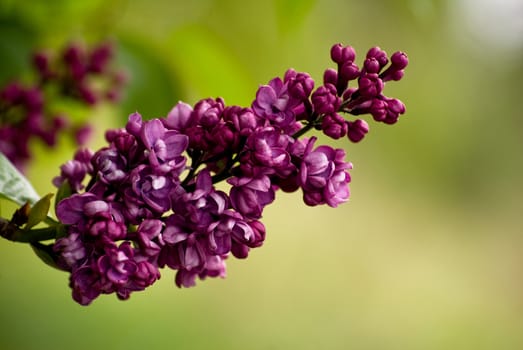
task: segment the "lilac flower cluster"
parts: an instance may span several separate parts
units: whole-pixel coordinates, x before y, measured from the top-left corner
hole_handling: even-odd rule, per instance
[[[49,148],[55,146],[58,134],[66,131],[72,134],[79,145],[85,144],[90,134],[90,125],[85,122],[73,125],[63,112],[53,110],[52,103],[66,98],[87,106],[91,106],[102,101],[116,102],[118,99],[126,79],[123,72],[115,70],[111,64],[115,49],[111,43],[103,43],[89,50],[78,44],[71,44],[65,48],[61,54],[55,57],[53,53],[42,51],[33,54],[32,62],[37,78],[37,83],[27,86],[15,81],[7,84],[0,90],[0,150],[18,169],[23,170],[31,157],[29,145],[32,139],[38,139],[44,142]]]
[[[143,290],[160,278],[159,269],[167,266],[176,271],[175,284],[180,287],[194,286],[196,278],[225,277],[225,259],[232,254],[235,258],[247,258],[250,249],[263,245],[266,229],[260,220],[265,207],[274,201],[277,189],[290,192],[302,189],[304,202],[311,206],[326,204],[333,208],[348,200],[351,164],[345,160],[345,151],[325,145],[316,146],[316,137],[301,138],[304,133],[315,127],[334,139],[347,135],[351,141],[359,142],[368,130],[368,124],[362,120],[346,121],[340,113],[358,115],[369,112],[378,122],[393,123],[406,110],[400,101],[382,96],[384,81],[400,79],[408,60],[403,52],[392,54],[390,67],[383,70],[388,61],[386,54],[378,48],[371,49],[361,70],[354,63],[354,49],[337,44],[332,48],[331,55],[339,70],[326,70],[323,85],[314,90],[314,80],[307,74],[288,69],[283,79],[275,78],[259,88],[251,107],[227,106],[221,98],[201,100],[193,106],[180,102],[163,118],[144,120],[138,112],[131,115],[124,129],[107,131],[108,145],[94,153],[86,150],[77,151],[74,159],[61,166],[61,175],[54,179],[55,186],[71,189],[72,194],[60,200],[56,207],[57,218],[66,226],[66,234],[57,240],[53,247],[59,266],[69,272],[73,298],[82,305],[87,305],[101,294],[115,293],[121,299],[127,299],[131,292]],[[225,179],[230,186],[228,193],[217,189],[214,185]],[[357,80],[357,87],[348,87],[349,80]]]

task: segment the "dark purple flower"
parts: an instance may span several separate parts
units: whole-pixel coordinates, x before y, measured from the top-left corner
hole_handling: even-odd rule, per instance
[[[166,265],[173,269],[191,271],[199,274],[205,267],[206,260],[205,243],[198,238],[199,234],[180,231],[175,234],[171,235],[170,229],[175,230],[180,228],[177,226],[171,226],[167,224],[164,234],[164,239],[167,243],[161,250],[158,262],[160,266]],[[167,240],[169,236],[176,237],[176,243],[168,242]]]
[[[257,167],[261,167],[260,172],[267,174],[275,173],[279,176],[284,177],[291,173],[296,167],[291,163],[291,159],[287,149],[294,142],[293,138],[286,134],[283,134],[278,130],[273,127],[266,127],[264,128],[259,128],[252,133],[247,140],[245,148],[250,152],[245,155],[250,157],[250,162],[244,164],[243,168]]]
[[[215,126],[220,121],[221,117],[224,107],[224,102],[222,98],[212,99],[208,98],[200,101],[195,105],[193,113],[192,112],[193,123],[202,127],[207,130],[209,130]]]
[[[348,81],[355,79],[360,75],[360,71],[358,67],[358,66],[353,63],[346,63],[339,68],[339,73],[340,83],[337,84],[337,87],[341,82],[342,83],[344,87],[343,91],[346,88]]]
[[[263,209],[265,206],[273,202],[275,195],[274,191],[272,188],[270,178],[266,175],[260,175],[253,178],[240,178],[234,177],[226,181],[233,186],[230,191],[230,197],[233,208],[235,209],[247,218],[257,219],[261,217]]]
[[[231,235],[233,227],[235,227],[238,219],[231,216],[224,216],[221,220],[211,223],[208,228],[207,239],[207,246],[210,253],[218,255],[222,255],[226,254],[230,252],[232,243],[232,239]]]
[[[387,124],[392,124],[396,123],[399,117],[399,115],[404,114],[406,110],[405,106],[400,100],[392,98],[384,98],[387,108],[387,114],[383,122]]]
[[[72,289],[72,296],[75,301],[82,305],[88,305],[102,293],[100,276],[90,265],[84,265],[72,271],[70,278],[70,286]]]
[[[178,287],[190,287],[195,286],[196,282],[196,277],[203,279],[207,277],[220,277],[224,278],[226,274],[226,268],[224,259],[220,256],[216,255],[207,255],[205,258],[205,266],[202,271],[198,272],[190,270],[182,269],[178,270],[175,278],[175,282]]]
[[[256,98],[252,105],[252,108],[255,114],[262,118],[267,120],[276,126],[283,128],[295,122],[295,114],[293,110],[297,105],[298,101],[291,97],[289,93],[287,84],[284,84],[280,78],[275,78],[270,81],[268,85],[264,85],[259,88],[256,94]]]
[[[333,113],[325,116],[322,121],[322,130],[324,134],[334,139],[338,139],[346,135],[348,130],[347,123],[343,117],[337,113]]]
[[[236,258],[240,259],[244,259],[248,257],[249,252],[251,248],[255,248],[261,246],[265,239],[265,226],[259,221],[255,220],[247,223],[248,227],[242,224],[235,227],[233,234],[233,239],[232,243],[231,252]]]
[[[151,168],[146,165],[141,165],[131,171],[129,177],[135,196],[143,201],[153,212],[162,213],[168,211],[171,207],[171,200],[170,202],[171,192],[177,185],[170,176],[157,174]]]
[[[142,128],[143,123],[141,115],[137,112],[130,114],[128,118],[128,121],[125,128],[128,133],[136,137],[136,138],[140,138],[141,134]]]
[[[304,200],[307,205],[313,206],[325,203],[332,207],[336,207],[340,204],[348,200],[349,194],[348,184],[350,181],[350,175],[346,170],[352,168],[352,165],[344,160],[345,156],[344,150],[340,149],[334,149],[326,145],[320,146],[311,151],[316,138],[311,138],[300,168],[300,180],[304,195]]]
[[[392,80],[397,81],[401,80],[404,74],[404,70],[408,64],[408,58],[406,54],[402,52],[395,52],[391,57],[391,64],[385,71],[380,74],[380,77],[384,82]]]
[[[232,238],[238,243],[240,243],[252,248],[258,247],[262,245],[265,238],[265,229],[263,225],[260,221],[254,221],[248,222],[240,220],[235,222],[235,223],[231,230]]]
[[[59,255],[59,263],[64,269],[71,270],[74,266],[79,266],[82,261],[84,261],[87,256],[87,254],[84,243],[81,238],[80,232],[70,231],[66,237],[59,238],[53,245],[53,251]]]
[[[284,83],[288,84],[288,90],[290,95],[294,98],[302,102],[307,100],[312,91],[314,87],[314,81],[308,73],[297,72],[292,69],[286,71],[284,78]]]
[[[60,201],[57,206],[56,210],[56,214],[59,220],[64,224],[69,225],[82,223],[87,216],[91,216],[98,212],[107,211],[109,208],[106,202],[100,201],[96,195],[87,192],[80,194],[74,194],[71,196]],[[85,207],[90,204],[88,208]]]
[[[134,252],[129,242],[123,242],[118,248],[112,247],[106,249],[106,253],[99,258],[96,263],[97,270],[102,277],[106,278],[111,283],[115,285],[125,285],[136,271],[136,262],[133,260]]]
[[[56,187],[60,187],[66,179],[74,192],[78,192],[84,187],[82,183],[84,179],[87,174],[87,170],[85,164],[76,160],[68,161],[60,167],[61,175],[54,178],[53,183]]]
[[[324,85],[330,84],[336,86],[338,81],[338,72],[335,70],[331,68],[327,69],[326,69],[323,76],[323,81]]]
[[[373,47],[367,52],[366,59],[375,60],[378,62],[380,69],[379,67],[380,71],[384,66],[386,66],[388,62],[388,58],[387,53],[380,48],[378,47]]]
[[[108,217],[101,219],[91,220],[88,225],[89,227],[89,234],[95,237],[98,237],[102,240],[117,241],[126,238],[127,234],[127,227],[123,222],[119,221],[114,221],[112,217]]]
[[[369,73],[361,76],[358,82],[358,91],[361,97],[369,99],[379,96],[383,90],[384,85],[382,80],[379,77],[377,73]]]
[[[341,44],[337,44],[333,45],[330,52],[331,58],[334,62],[340,64],[338,65],[342,65],[348,62],[353,62],[355,58],[356,54],[354,48],[350,46],[344,46]]]
[[[163,173],[171,172],[171,175],[175,176],[179,175],[185,166],[186,158],[181,154],[186,150],[189,141],[187,136],[179,133],[173,130],[167,130],[159,119],[154,119],[144,123],[141,133],[141,138],[145,146],[149,151],[149,161],[151,165],[155,170],[159,170]]]
[[[164,244],[162,236],[163,224],[162,220],[144,220],[139,226],[136,231],[136,235],[138,239],[138,244],[140,251],[144,256],[149,257],[155,257],[160,253],[161,248]]]
[[[347,122],[348,128],[348,134],[347,134],[350,141],[354,142],[358,142],[368,133],[369,129],[368,123],[361,119],[356,119],[356,120],[351,122],[351,121]]]
[[[260,87],[251,108],[224,105],[222,98],[201,100],[193,107],[179,102],[165,118],[146,121],[137,113],[130,115],[126,128],[105,133],[109,145],[95,153],[76,156],[76,162],[64,167],[61,182],[71,179],[78,192],[85,175],[91,175],[86,193],[70,195],[57,205],[57,216],[66,227],[66,235],[56,241],[54,247],[60,266],[70,272],[74,299],[85,306],[100,294],[114,293],[121,299],[127,299],[133,291],[143,290],[161,277],[158,268],[166,267],[176,270],[175,284],[180,287],[195,286],[197,278],[224,277],[226,273],[225,259],[230,255],[242,259],[247,257],[251,249],[262,246],[267,232],[260,220],[264,207],[274,201],[276,189],[292,192],[301,187],[305,204],[312,206],[324,204],[334,207],[348,200],[351,164],[345,160],[345,151],[324,145],[315,147],[316,138],[299,138],[307,131],[314,128],[333,138],[347,137],[354,142],[360,141],[368,131],[368,124],[361,119],[346,121],[340,113],[371,114],[377,122],[394,123],[406,108],[399,100],[386,97],[381,93],[385,79],[395,80],[408,62],[402,53],[393,54],[389,68],[379,75],[388,61],[386,53],[377,47],[369,51],[361,70],[354,64],[354,49],[337,44],[331,50],[331,57],[337,64],[337,70],[326,70],[324,84],[312,93],[315,84],[308,74],[288,69],[283,79],[277,78]],[[229,194],[215,189],[215,183],[226,179],[230,187]],[[81,54],[73,51],[68,59],[71,66],[77,61],[85,65]],[[36,131],[40,126],[36,113],[30,125]],[[348,87],[349,81],[358,79],[358,87]],[[186,154],[190,159],[190,168],[186,168]]]
[[[118,184],[127,178],[128,174],[126,159],[114,148],[105,148],[97,152],[93,157],[93,163],[100,180],[106,184],[112,184],[110,183]]]
[[[236,106],[225,107],[223,114],[223,120],[227,123],[232,124],[234,130],[238,132],[240,136],[245,137],[251,134],[258,127],[262,126],[262,122],[260,118],[256,116],[251,108],[244,108]]]
[[[341,100],[337,94],[337,90],[335,86],[331,84],[327,84],[319,87],[312,95],[311,100],[314,107],[315,112],[319,114],[328,114],[337,112],[341,104]]]
[[[220,217],[229,206],[229,198],[224,192],[215,190],[209,171],[205,168],[197,176],[193,192],[181,192],[178,194],[175,193],[172,199],[173,205],[173,210],[184,217],[185,222],[191,224],[193,230],[204,232],[213,222],[218,221]]]
[[[116,292],[118,298],[123,300],[128,299],[132,291],[140,291],[153,284],[156,280],[160,278],[160,274],[156,266],[144,260],[140,261],[135,261],[135,253],[129,241],[121,243],[119,247],[112,247],[106,248],[105,252],[96,262],[96,268],[103,282],[102,293],[109,293]]]
[[[367,58],[364,62],[364,72],[368,74],[376,74],[380,72],[381,68],[379,61],[375,58],[371,57],[372,58]]]
[[[129,291],[140,291],[153,284],[156,280],[160,279],[160,273],[156,264],[151,263],[147,261],[137,261],[135,273],[131,276],[131,280],[126,287]]]
[[[190,105],[182,102],[178,102],[178,104],[174,106],[168,114],[166,118],[162,120],[166,128],[174,130],[181,132],[184,132],[186,128],[190,125],[191,119],[190,120],[193,109]]]

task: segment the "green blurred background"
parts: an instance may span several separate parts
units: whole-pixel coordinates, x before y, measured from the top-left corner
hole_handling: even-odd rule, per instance
[[[366,349],[523,349],[523,262],[522,179],[523,121],[521,107],[523,73],[523,2],[516,0],[399,0],[392,1],[293,0],[248,2],[244,0],[156,1],[146,0],[124,1],[1,1],[0,6],[0,83],[26,73],[28,53],[35,47],[59,47],[76,38],[90,43],[110,36],[118,45],[118,61],[132,73],[127,93],[120,108],[100,108],[91,116],[98,127],[93,147],[101,145],[103,127],[122,126],[128,114],[137,110],[148,118],[163,116],[179,99],[192,103],[201,98],[223,96],[228,104],[250,105],[257,87],[290,67],[310,72],[318,83],[324,69],[330,66],[329,47],[338,41],[356,47],[359,63],[369,47],[378,45],[390,53],[400,49],[408,53],[410,61],[404,80],[387,84],[386,94],[404,100],[408,111],[395,126],[371,124],[371,132],[359,145],[350,144],[346,139],[330,143],[345,148],[354,164],[351,201],[337,208],[306,208],[299,194],[279,194],[275,203],[266,209],[263,219],[268,231],[265,247],[253,251],[247,261],[228,260],[228,279],[199,282],[196,288],[179,290],[174,285],[172,271],[166,271],[155,285],[122,303],[112,296],[102,296],[87,308],[72,302],[66,274],[44,266],[25,245],[0,240],[0,349]],[[65,142],[60,150],[50,152],[35,145],[38,159],[27,174],[41,195],[54,190],[49,184],[60,164],[72,157],[73,147]]]

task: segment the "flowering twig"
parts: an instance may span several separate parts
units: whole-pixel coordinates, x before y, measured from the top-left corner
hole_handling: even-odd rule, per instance
[[[52,181],[59,189],[56,200],[56,214],[60,223],[48,227],[57,229],[53,246],[33,244],[33,249],[49,263],[69,272],[73,298],[82,305],[87,305],[101,294],[115,293],[121,299],[127,299],[131,292],[143,290],[160,278],[159,268],[168,267],[177,271],[175,281],[178,286],[194,286],[197,278],[225,277],[225,260],[229,255],[246,259],[250,250],[262,245],[266,234],[264,225],[260,221],[264,207],[273,202],[278,189],[289,192],[301,189],[304,202],[311,206],[323,204],[335,207],[348,200],[351,164],[345,160],[345,151],[325,145],[316,146],[317,137],[301,138],[307,132],[316,128],[335,140],[346,136],[351,142],[359,142],[369,131],[368,123],[361,119],[347,120],[343,116],[369,114],[377,121],[393,125],[406,110],[402,102],[382,95],[385,81],[400,79],[408,62],[405,54],[397,51],[390,58],[379,48],[370,49],[361,68],[354,63],[355,53],[353,47],[337,44],[331,48],[331,57],[338,69],[326,69],[322,86],[314,89],[314,82],[308,74],[289,69],[282,78],[275,78],[259,88],[251,107],[227,106],[221,98],[201,100],[193,106],[180,102],[163,118],[144,121],[139,113],[132,113],[124,129],[111,130],[106,133],[108,145],[95,152],[82,149],[77,151],[73,159],[62,166],[60,175]],[[216,189],[214,184],[225,180],[230,186],[228,193]]]

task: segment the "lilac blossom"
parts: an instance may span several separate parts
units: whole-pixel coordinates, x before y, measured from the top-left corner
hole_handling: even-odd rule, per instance
[[[357,143],[370,131],[366,120],[351,117],[367,114],[376,121],[392,125],[406,109],[401,101],[383,95],[385,82],[401,78],[408,61],[404,53],[394,53],[390,60],[385,52],[377,47],[369,50],[361,69],[354,63],[357,54],[352,47],[338,44],[331,48],[331,57],[338,67],[326,69],[322,85],[314,89],[314,82],[308,74],[288,69],[283,78],[275,78],[259,88],[250,108],[226,105],[222,98],[200,100],[193,106],[180,102],[170,110],[165,118],[146,120],[137,112],[130,115],[125,128],[108,131],[106,137],[108,145],[94,153],[80,152],[61,168],[61,175],[55,179],[55,185],[60,186],[67,181],[74,191],[71,195],[60,200],[56,207],[56,213],[66,232],[65,236],[57,239],[53,247],[59,267],[70,272],[70,283],[74,300],[83,305],[89,304],[101,294],[116,294],[119,299],[127,299],[132,292],[143,290],[160,278],[160,267],[176,270],[174,282],[178,287],[192,287],[198,279],[226,277],[226,259],[231,255],[239,259],[248,257],[252,249],[262,246],[266,237],[266,230],[261,220],[264,208],[273,202],[277,191],[293,192],[301,188],[305,204],[311,206],[323,204],[336,207],[349,199],[350,164],[344,150],[326,145],[316,145],[317,137],[300,137],[313,128],[333,139],[345,137]],[[67,56],[72,65],[83,53],[72,50]],[[215,184],[224,180],[229,186],[228,193],[217,189]],[[96,54],[102,65],[107,53],[102,49]],[[75,74],[85,74],[80,68]],[[44,71],[45,64],[43,60],[40,65]],[[88,69],[100,70],[96,65]]]
[[[315,111],[320,114],[328,114],[337,112],[341,104],[341,100],[337,93],[336,87],[331,84],[326,84],[319,87],[312,95],[311,100]]]
[[[334,149],[325,145],[320,146],[313,150],[312,149],[316,139],[311,137],[300,167],[300,184],[304,194],[304,200],[307,205],[313,206],[325,203],[332,207],[336,207],[340,204],[348,200],[349,194],[349,190],[347,185],[351,179],[347,169],[352,169],[352,164],[344,161],[345,153],[343,149]]]
[[[159,119],[154,119],[147,122],[143,125],[141,137],[143,143],[149,152],[149,162],[152,167],[166,173],[171,172],[174,174],[179,174],[185,165],[185,159],[182,155],[188,144],[188,137],[173,130],[167,130]]]
[[[348,124],[346,120],[342,116],[337,113],[331,113],[333,114],[328,114],[323,118],[322,123],[322,130],[324,134],[334,139],[338,139],[346,135],[348,131]]]
[[[283,134],[278,130],[273,127],[267,127],[263,128],[259,128],[250,135],[246,142],[245,148],[246,152],[242,160],[244,162],[242,165],[244,173],[250,173],[254,172],[268,174],[275,173],[281,177],[285,177],[291,173],[296,167],[291,163],[291,158],[287,150],[289,146],[293,143],[294,139],[287,134]]]
[[[73,192],[78,192],[85,187],[82,183],[86,176],[93,174],[93,167],[90,161],[93,154],[89,149],[81,149],[76,152],[73,160],[68,161],[60,167],[61,175],[54,178],[53,183],[56,187],[60,187],[65,181],[67,181]]]
[[[295,121],[295,115],[293,108],[297,106],[298,102],[290,94],[288,90],[288,84],[283,82],[280,78],[275,78],[268,83],[268,85],[261,86],[256,93],[256,99],[252,105],[253,110],[257,115],[275,125],[281,127],[285,127],[291,124]]]
[[[364,136],[368,133],[369,129],[368,123],[361,119],[356,119],[355,121],[351,121],[347,122],[348,128],[348,130],[347,135],[350,141],[354,142],[358,142],[362,140]]]
[[[103,43],[90,49],[78,44],[69,44],[60,54],[55,55],[47,51],[34,52],[31,62],[34,69],[35,81],[26,85],[16,81],[10,82],[0,89],[0,151],[18,168],[23,172],[32,157],[30,144],[35,140],[40,140],[50,148],[54,148],[61,134],[71,137],[77,145],[82,146],[89,140],[92,129],[86,121],[74,122],[62,111],[56,114],[54,106],[56,102],[69,101],[88,108],[100,102],[115,102],[125,83],[122,72],[113,69],[111,62],[114,55],[113,44]],[[82,167],[75,163],[65,165],[63,176],[76,179],[81,178]],[[78,181],[72,180],[75,190],[79,190],[81,186]],[[66,178],[55,180],[61,183]]]
[[[264,207],[273,202],[275,198],[275,194],[272,188],[270,178],[266,175],[261,175],[254,177],[232,178],[227,181],[232,187],[230,191],[231,205],[232,203],[233,208],[246,217],[256,219],[260,218]]]
[[[169,210],[171,207],[171,192],[176,185],[175,180],[168,175],[156,174],[151,166],[141,165],[131,171],[130,175],[130,179],[135,198],[142,200],[144,204],[154,212],[162,213]]]

